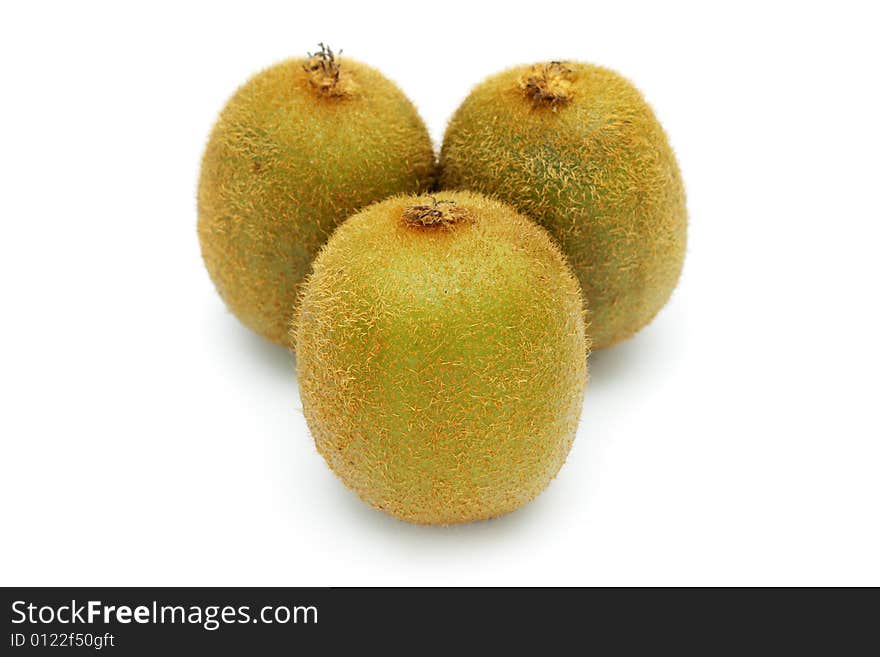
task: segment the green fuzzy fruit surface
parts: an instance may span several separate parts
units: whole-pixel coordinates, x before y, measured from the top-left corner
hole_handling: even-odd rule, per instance
[[[198,230],[204,263],[225,304],[245,325],[274,342],[288,344],[289,324],[299,289],[317,253],[339,222],[360,208],[394,194],[422,192],[432,184],[435,162],[431,139],[414,106],[395,85],[374,69],[347,59],[340,61],[327,50],[309,58],[284,61],[255,75],[238,90],[220,114],[204,154],[198,191]]]
[[[559,472],[575,436],[586,383],[587,342],[581,291],[561,252],[544,230],[505,204],[466,191],[429,197],[396,197],[367,208],[343,223],[319,254],[304,291],[294,325],[298,378],[305,416],[319,452],[342,481],[368,503],[403,520],[425,524],[448,524],[489,518],[513,511],[538,495]]]
[[[545,227],[559,242],[581,284],[587,303],[594,349],[606,347],[629,337],[651,321],[669,298],[679,278],[685,254],[687,223],[685,194],[677,162],[662,128],[637,88],[614,71],[582,63],[552,62],[514,68],[493,76],[476,87],[454,114],[446,131],[441,154],[441,186],[445,189],[473,189],[509,203]]]

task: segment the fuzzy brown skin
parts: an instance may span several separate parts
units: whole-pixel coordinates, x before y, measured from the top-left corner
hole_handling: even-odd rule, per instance
[[[509,207],[472,193],[440,193],[437,198],[396,197],[367,208],[342,224],[320,253],[304,291],[295,325],[298,378],[304,412],[318,449],[335,473],[368,503],[406,521],[427,524],[449,524],[489,518],[515,510],[542,492],[562,466],[576,433],[586,382],[587,342],[580,289],[562,254],[544,230]]]
[[[301,286],[315,255],[339,222],[361,207],[397,193],[425,191],[433,182],[435,161],[430,137],[414,106],[394,84],[373,69],[348,59],[328,58],[325,51],[311,58],[284,61],[255,75],[237,91],[219,116],[204,154],[198,192],[198,231],[204,260],[211,277],[227,306],[245,325],[276,343],[288,344],[288,324]]]
[[[543,226],[558,240],[581,283],[588,306],[594,349],[605,348],[629,337],[650,322],[668,300],[679,279],[686,248],[687,217],[684,190],[677,162],[664,132],[647,103],[631,83],[613,71],[587,64],[568,62],[551,62],[513,68],[493,76],[476,87],[455,113],[446,132],[440,157],[442,189],[474,189],[510,203]]]

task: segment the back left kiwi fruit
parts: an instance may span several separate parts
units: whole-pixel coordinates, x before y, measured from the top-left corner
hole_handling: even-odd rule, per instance
[[[307,57],[285,60],[257,74],[238,89],[222,111],[212,131],[202,161],[198,192],[198,231],[203,259],[217,290],[229,309],[247,326],[275,343],[289,345],[289,323],[301,286],[319,249],[341,221],[362,207],[396,194],[425,192],[434,182],[435,157],[429,133],[412,102],[389,80],[374,68],[336,55],[322,44],[320,51]]]

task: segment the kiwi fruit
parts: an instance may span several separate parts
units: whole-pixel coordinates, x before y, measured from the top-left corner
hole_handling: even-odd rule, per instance
[[[560,244],[581,284],[588,305],[593,349],[605,348],[629,337],[650,322],[668,300],[680,276],[685,253],[687,224],[685,194],[678,165],[663,129],[641,94],[629,81],[613,71],[585,63],[556,61],[512,68],[488,78],[472,91],[453,115],[445,134],[440,159],[442,189],[469,189],[490,195],[510,204],[545,227]]]
[[[398,196],[366,208],[343,223],[320,252],[303,292],[293,326],[298,378],[304,413],[317,447],[333,471],[366,502],[398,518],[420,524],[449,524],[490,518],[513,511],[538,495],[559,472],[575,436],[586,384],[588,343],[580,287],[556,244],[543,229],[508,206],[468,191],[430,197]]]
[[[204,152],[198,189],[198,233],[205,265],[225,304],[245,325],[274,342],[287,344],[291,311],[315,255],[339,222],[360,208],[394,194],[422,192],[434,183],[435,157],[431,139],[414,106],[395,85],[372,67],[339,57],[322,45],[320,52],[305,58],[285,60],[253,76],[234,94],[220,114]]]

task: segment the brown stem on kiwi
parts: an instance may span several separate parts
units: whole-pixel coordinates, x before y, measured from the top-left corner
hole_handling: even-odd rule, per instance
[[[519,81],[520,89],[537,105],[558,106],[571,100],[573,95],[572,84],[574,76],[573,71],[562,62],[558,61],[533,64],[521,77]]]
[[[448,228],[457,223],[471,220],[469,213],[456,205],[455,201],[438,199],[430,195],[431,203],[414,205],[406,208],[403,212],[403,218],[407,225],[414,227],[433,228],[439,227]]]
[[[333,52],[331,48],[322,43],[318,43],[320,50],[314,53],[307,53],[308,58],[303,66],[312,87],[321,95],[330,97],[341,98],[351,95],[353,88],[353,83],[349,77],[341,68],[339,61],[342,51],[337,54]]]

